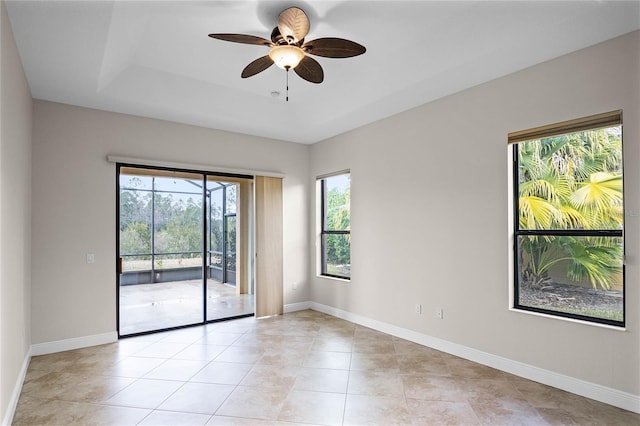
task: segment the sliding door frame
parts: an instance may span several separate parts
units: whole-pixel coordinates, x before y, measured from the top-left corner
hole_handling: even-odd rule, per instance
[[[239,187],[251,187],[241,182],[254,182],[254,176],[180,168],[120,162],[116,162],[116,226],[116,255],[115,260],[116,280],[116,325],[118,338],[131,337],[178,329],[238,318],[255,316],[255,306],[254,313],[237,315],[230,317],[207,320],[207,304],[208,288],[207,283],[209,270],[207,263],[209,236],[207,232],[207,221],[209,213],[209,207],[207,203],[207,180],[211,177],[229,178],[231,183],[237,183]],[[127,334],[120,334],[120,277],[122,273],[122,263],[120,249],[120,194],[121,190],[120,183],[121,168],[134,168],[161,172],[184,173],[200,175],[202,180],[202,253],[201,282],[203,294],[202,317],[201,322]],[[248,216],[243,218],[241,213],[241,220],[246,222],[236,238],[240,238],[252,229],[254,220]],[[242,258],[242,262],[248,262],[247,266],[242,268],[242,276],[247,271],[251,270],[251,257],[236,255],[236,272],[238,276],[238,258]],[[247,285],[251,288],[252,278],[246,277]],[[248,212],[252,210],[242,206],[242,210]],[[227,264],[223,262],[223,277]],[[242,191],[238,190],[242,197],[248,197],[248,194],[242,195]],[[241,284],[236,280],[236,289]],[[225,216],[223,211],[223,223],[225,220]],[[246,238],[248,242],[254,238]],[[254,300],[256,295],[254,290],[253,294]],[[248,253],[248,247],[244,251]],[[151,247],[153,253],[155,248]],[[243,245],[247,244],[243,241]]]

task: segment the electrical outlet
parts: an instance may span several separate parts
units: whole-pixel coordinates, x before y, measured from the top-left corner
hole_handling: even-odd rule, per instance
[[[293,290],[297,290],[298,286],[298,283],[297,282],[293,282],[292,287]]]
[[[421,314],[422,309],[421,304],[416,304],[415,307],[415,313],[417,314]]]
[[[86,255],[86,262],[87,264],[91,264],[95,263],[95,255],[91,253],[90,253]]]
[[[444,319],[444,315],[443,308],[438,308],[436,311],[436,317],[441,320]]]

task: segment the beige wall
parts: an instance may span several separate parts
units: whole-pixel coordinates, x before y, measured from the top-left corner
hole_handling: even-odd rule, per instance
[[[311,300],[339,309],[548,370],[636,395],[640,395],[640,198],[640,32],[636,32],[493,81],[335,137],[312,146],[310,177],[345,169],[351,169],[352,279],[349,283],[319,278],[311,271]],[[624,131],[627,276],[627,331],[622,331],[509,311],[510,261],[509,209],[507,133],[617,109],[624,109]],[[311,223],[315,223],[315,198],[311,197]],[[435,309],[444,308],[444,320],[436,319]],[[422,303],[423,315],[414,314],[415,303]],[[315,251],[312,247],[309,260],[315,265]]]
[[[283,194],[285,232],[284,237],[284,304],[308,301],[308,202],[308,146],[143,118],[41,101],[34,101],[33,163],[33,257],[32,328],[32,343],[49,342],[116,331],[115,219],[115,165],[106,161],[108,154],[181,163],[200,164],[284,173]],[[85,264],[86,253],[95,253],[95,264]],[[300,283],[296,291],[291,290],[293,281]]]
[[[31,186],[31,146],[32,102],[29,88],[22,67],[4,2],[0,2],[1,26],[0,143],[0,421],[8,416],[8,406],[21,376],[22,367],[29,350],[30,340],[30,292]]]

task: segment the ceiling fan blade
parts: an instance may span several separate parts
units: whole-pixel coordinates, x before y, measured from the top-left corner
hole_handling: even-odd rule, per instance
[[[306,55],[294,69],[295,72],[302,78],[310,82],[315,83],[321,83],[324,78],[324,73],[322,68],[320,64],[314,59]]]
[[[241,34],[223,33],[219,33],[217,34],[208,34],[209,37],[225,41],[247,44],[256,45],[260,45],[271,46],[274,44],[269,40],[265,39],[261,37],[250,35]]]
[[[274,63],[272,59],[267,55],[254,60],[246,66],[242,72],[241,77],[244,78],[250,77],[263,71],[270,67]]]
[[[304,37],[308,34],[310,27],[309,19],[303,10],[296,7],[285,9],[279,16],[277,26],[281,34],[289,44],[294,44],[304,39]]]
[[[340,38],[320,38],[308,42],[303,45],[302,48],[306,52],[317,56],[335,58],[347,58],[360,55],[366,52],[366,48],[358,43],[348,40]]]

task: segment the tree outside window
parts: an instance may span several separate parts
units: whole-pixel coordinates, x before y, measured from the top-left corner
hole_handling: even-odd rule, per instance
[[[350,279],[350,255],[350,174],[346,173],[321,179],[321,210],[322,220],[321,243],[321,275]]]
[[[589,129],[520,142],[514,145],[516,269],[515,304],[516,308],[615,325],[624,325],[623,221],[622,133],[620,124],[606,127]]]

